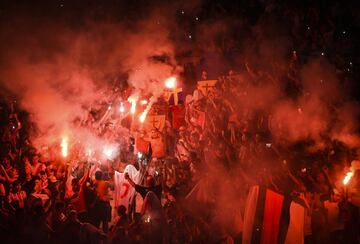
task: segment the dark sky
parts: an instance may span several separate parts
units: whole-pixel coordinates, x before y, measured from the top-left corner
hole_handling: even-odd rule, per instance
[[[329,60],[335,64],[342,73],[351,67],[351,75],[346,73],[357,80],[359,76],[357,70],[359,62],[359,37],[355,34],[359,32],[359,15],[358,1],[284,1],[248,0],[234,1],[226,0],[166,1],[154,0],[150,1],[140,0],[127,1],[115,0],[104,1],[92,0],[55,0],[19,1],[5,0],[0,3],[0,19],[2,26],[11,27],[14,22],[27,24],[31,22],[40,24],[48,22],[60,23],[74,30],[88,28],[87,22],[113,22],[120,23],[130,29],[140,21],[154,18],[154,11],[168,19],[169,37],[177,47],[177,57],[189,55],[195,56],[200,54],[202,67],[209,68],[208,62],[215,63],[218,69],[211,68],[215,73],[222,72],[229,66],[239,67],[244,64],[239,59],[239,53],[243,54],[247,52],[249,42],[255,40],[256,30],[259,26],[265,37],[267,31],[279,36],[286,36],[288,48],[287,55],[291,55],[292,49],[298,50],[299,56],[306,58],[324,52],[328,55]],[[306,27],[311,26],[310,32],[316,31],[327,32],[333,29],[331,42],[324,44],[321,38],[309,40]],[[222,49],[220,55],[203,48],[209,46],[209,42]],[[299,21],[301,28],[299,37],[294,36],[293,30],[295,21]],[[344,50],[333,52],[335,45],[348,46]],[[299,19],[292,19],[294,13],[298,13]],[[350,62],[353,64],[348,68]],[[31,27],[36,28],[36,24]]]

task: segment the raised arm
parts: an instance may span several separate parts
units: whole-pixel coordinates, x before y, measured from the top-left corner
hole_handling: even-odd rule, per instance
[[[130,178],[128,173],[125,173],[125,179],[129,182],[131,186],[135,188],[136,185],[134,181]]]
[[[7,173],[3,166],[1,164],[1,170],[3,171],[6,181],[11,182],[9,183],[13,183],[16,179],[17,178],[10,177]]]
[[[85,171],[83,176],[82,177],[79,181],[79,184],[82,185],[83,185],[83,184],[89,176],[89,175],[90,170],[88,166]]]

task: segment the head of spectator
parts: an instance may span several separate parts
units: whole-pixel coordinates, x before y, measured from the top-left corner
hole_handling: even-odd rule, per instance
[[[103,175],[102,171],[96,171],[95,174],[95,180],[99,181],[103,180]]]
[[[16,193],[20,192],[21,188],[21,185],[19,181],[14,181],[12,184],[12,192],[14,193]]]
[[[11,158],[9,156],[5,156],[3,160],[2,161],[2,166],[6,169],[12,168],[11,167]]]
[[[36,155],[33,155],[31,162],[33,166],[38,164],[39,162],[39,158],[40,160],[39,155],[35,154]]]
[[[124,205],[120,205],[117,210],[117,213],[119,217],[123,217],[126,216],[126,207]]]

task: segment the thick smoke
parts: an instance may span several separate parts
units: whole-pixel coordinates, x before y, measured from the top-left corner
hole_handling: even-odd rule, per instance
[[[17,16],[2,24],[1,39],[1,84],[19,99],[20,106],[31,114],[32,121],[38,130],[32,139],[38,149],[45,145],[52,144],[59,144],[62,137],[67,136],[73,142],[86,142],[94,146],[113,143],[112,138],[106,138],[98,133],[97,128],[85,128],[82,124],[88,119],[90,110],[99,111],[99,116],[106,116],[106,110],[116,99],[116,94],[112,92],[113,86],[124,86],[127,82],[134,87],[134,93],[150,95],[158,97],[162,91],[163,81],[168,77],[179,72],[174,59],[173,47],[168,38],[168,30],[160,23],[167,23],[161,16],[152,17],[150,13],[145,19],[131,24],[132,28],[125,24],[120,22],[105,20],[98,22],[86,21],[79,27],[71,27],[62,19],[43,21],[43,19],[25,15]],[[118,136],[126,138],[128,134],[126,129],[118,128]],[[128,75],[128,81],[124,79],[117,81],[118,77],[123,77]],[[158,56],[166,58],[166,62],[157,60]]]

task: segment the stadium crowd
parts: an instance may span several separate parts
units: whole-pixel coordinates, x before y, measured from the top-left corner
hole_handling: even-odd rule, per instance
[[[276,71],[285,69],[291,95],[298,92],[299,76],[298,67],[305,56],[324,55],[316,52],[321,49],[336,66],[344,79],[351,74],[353,64],[347,60],[351,43],[342,38],[343,28],[335,26],[337,16],[328,16],[328,22],[320,21],[319,12],[310,8],[306,17],[288,10],[280,13],[294,21],[293,38],[300,48],[289,57],[288,67],[273,67],[273,72],[254,68],[246,62],[241,72],[231,71],[218,77],[210,89],[196,89],[173,107],[180,106],[185,112],[180,124],[175,127],[171,112],[165,126],[165,157],[153,158],[150,151],[138,159],[135,148],[130,147],[117,159],[100,163],[84,160],[76,160],[72,163],[61,160],[48,161],[31,143],[31,133],[36,133],[36,126],[31,121],[31,115],[21,109],[16,100],[4,97],[1,101],[0,214],[0,236],[4,243],[16,242],[53,243],[203,243],[207,242],[224,243],[240,243],[244,225],[243,221],[247,195],[251,186],[260,185],[286,196],[299,203],[306,209],[304,233],[305,243],[359,243],[360,167],[355,150],[336,140],[328,139],[327,144],[322,150],[311,152],[304,150],[312,141],[303,140],[292,144],[274,131],[281,132],[281,124],[274,120],[270,111],[257,110],[250,102],[236,104],[232,101],[249,101],[249,89],[255,86],[263,87],[270,82],[280,83]],[[130,163],[143,174],[143,178],[137,185],[127,173],[125,177],[138,193],[129,206],[120,206],[116,209],[112,206],[115,170],[121,172]],[[222,214],[216,203],[221,192],[219,185],[227,185],[237,196],[238,213],[234,213],[232,226],[225,226],[213,220]],[[345,190],[341,181],[345,172],[351,165],[354,175]],[[267,5],[268,14],[279,14],[275,3]],[[217,179],[216,172],[225,172],[232,181],[228,183],[225,178]],[[203,70],[201,80],[209,80],[207,72]]]

